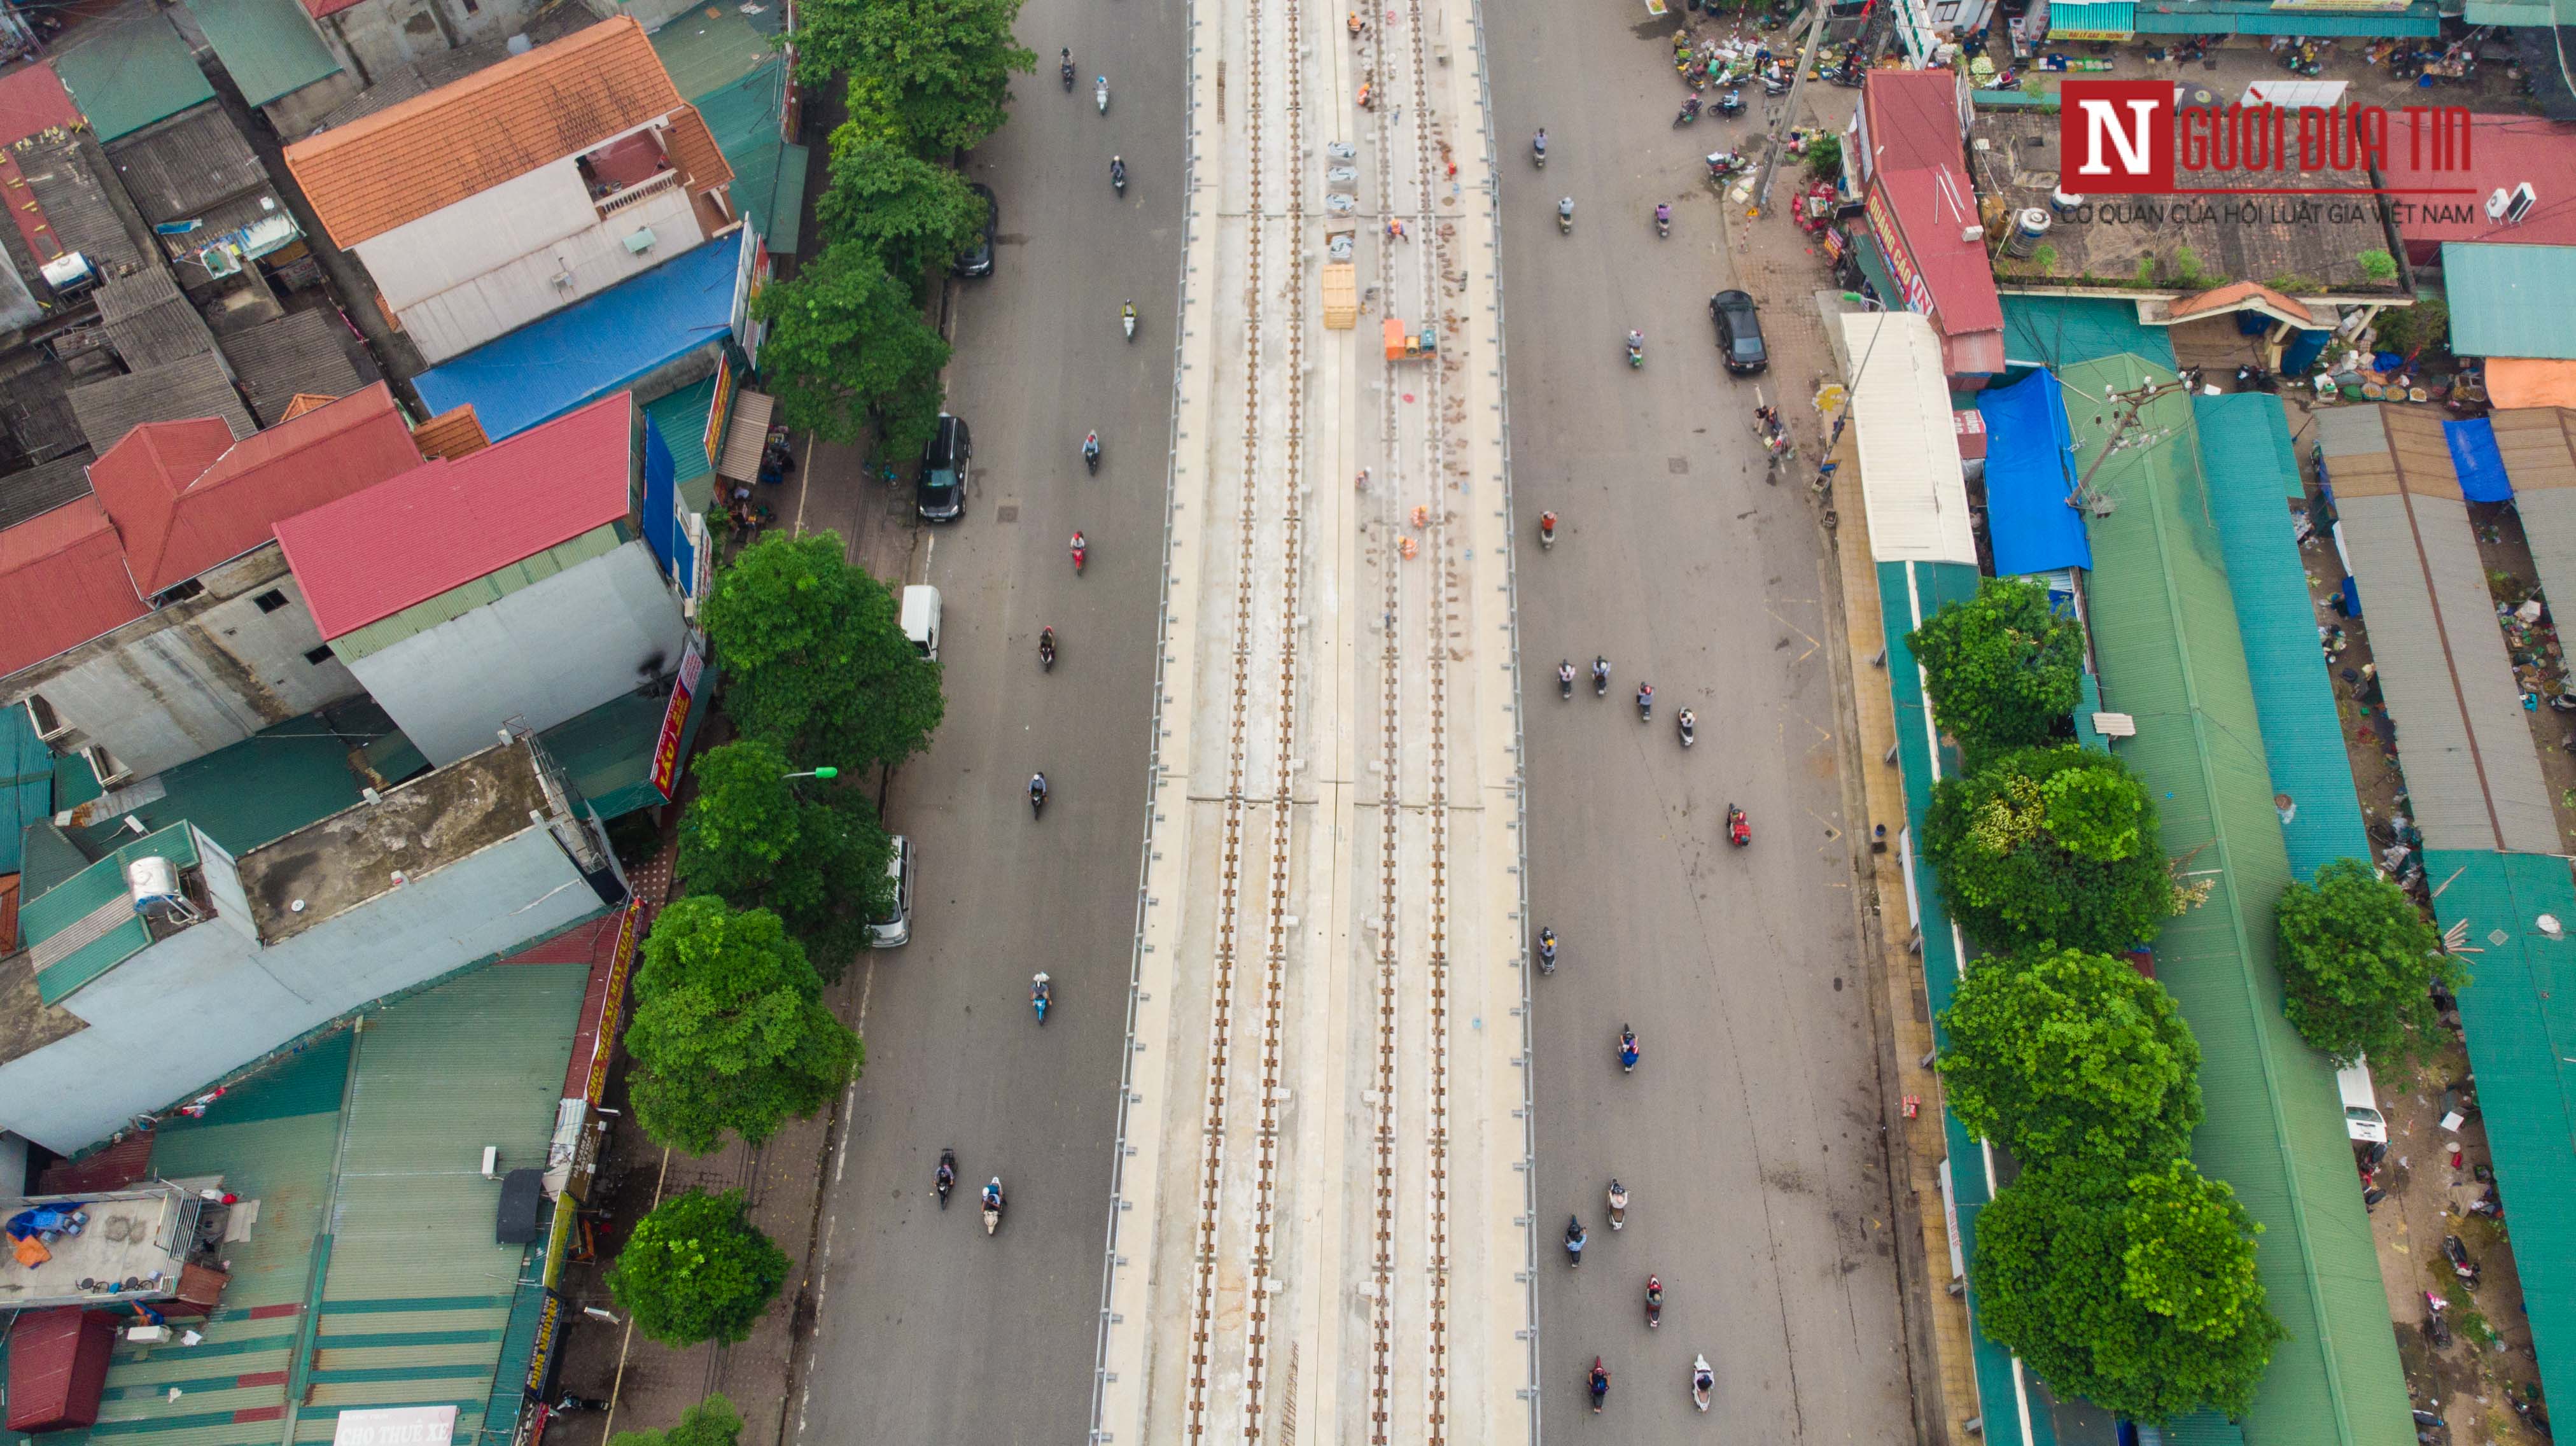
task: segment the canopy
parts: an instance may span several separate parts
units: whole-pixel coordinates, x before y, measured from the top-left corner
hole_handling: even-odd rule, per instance
[[[2489,418],[2445,422],[2446,440],[2463,495],[2470,501],[2493,503],[2512,500],[2513,494]]]
[[[2094,564],[2080,511],[2069,503],[2076,481],[2070,465],[2071,434],[2057,394],[2059,384],[2052,374],[2041,369],[2004,388],[1987,388],[1976,403],[1985,422],[1988,440],[1985,473],[1989,534],[1997,576],[2017,576],[2072,567],[2090,569]]]

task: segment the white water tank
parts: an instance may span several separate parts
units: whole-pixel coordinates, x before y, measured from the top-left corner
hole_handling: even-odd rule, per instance
[[[155,905],[185,906],[177,866],[168,859],[157,856],[144,856],[129,863],[124,871],[134,912],[139,914],[147,912]]]

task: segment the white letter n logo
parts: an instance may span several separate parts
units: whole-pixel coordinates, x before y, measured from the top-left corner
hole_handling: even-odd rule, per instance
[[[2087,119],[2085,157],[2077,172],[2082,175],[2110,175],[2113,170],[2103,162],[2103,142],[2107,138],[2120,154],[2122,175],[2145,175],[2150,169],[2149,123],[2156,104],[2147,98],[2122,101],[2134,119],[2133,130],[2122,130],[2110,100],[2084,99],[2079,103]]]

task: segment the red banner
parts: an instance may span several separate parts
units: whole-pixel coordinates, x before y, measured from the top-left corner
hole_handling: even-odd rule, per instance
[[[648,780],[667,801],[675,795],[681,747],[695,691],[701,677],[703,660],[700,641],[692,636],[662,723]]]

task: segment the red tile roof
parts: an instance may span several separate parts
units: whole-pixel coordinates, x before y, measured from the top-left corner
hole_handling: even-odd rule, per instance
[[[2381,168],[2389,188],[2470,188],[2471,195],[2427,195],[2401,198],[2398,229],[2412,257],[2429,262],[2440,243],[2474,241],[2576,245],[2576,126],[2520,115],[2472,114],[2466,146],[2470,169],[2430,170],[2430,155],[2418,156],[2411,145],[2393,142]],[[2537,204],[2520,224],[2490,221],[2483,208],[2489,193],[2528,181],[2536,188]]]
[[[433,459],[398,478],[278,523],[275,529],[324,639],[334,639],[629,515],[634,409],[631,393],[620,393],[456,460]]]
[[[1957,168],[1964,161],[1955,74],[1947,70],[1875,70],[1865,72],[1862,98],[1871,150],[1869,173],[1948,164]]]
[[[509,180],[584,151],[686,107],[640,24],[624,15],[510,58],[462,79],[286,147],[286,163],[335,243],[349,248]]]
[[[117,524],[135,586],[148,598],[266,543],[276,521],[363,490],[420,465],[421,456],[386,384],[381,383],[233,443],[224,424],[212,419],[138,427],[90,466],[91,485]]]
[[[0,77],[0,145],[10,145],[45,130],[81,124],[84,119],[49,63],[37,63]]]
[[[96,497],[85,497],[0,532],[0,617],[9,621],[0,631],[0,675],[55,656],[148,613],[126,572],[122,550],[109,515]]]

